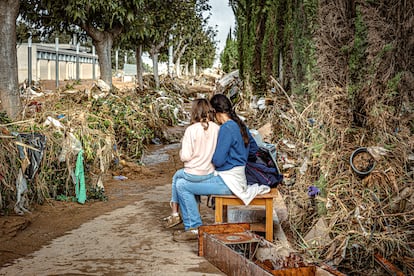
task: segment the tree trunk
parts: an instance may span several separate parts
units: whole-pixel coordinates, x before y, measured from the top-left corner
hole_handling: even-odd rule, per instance
[[[177,50],[175,57],[176,62],[175,63],[177,77],[181,77],[182,76],[181,67],[181,63],[180,65],[181,59],[181,58],[184,54],[189,44],[186,44],[181,47],[182,43],[180,43]]]
[[[185,69],[185,74],[187,78],[189,75],[189,63],[187,63],[189,62],[185,63],[184,67]]]
[[[160,88],[159,74],[158,71],[158,53],[156,53],[152,55],[153,67],[154,78],[155,84],[155,88],[158,89]]]
[[[177,77],[180,78],[181,76],[181,70],[180,57],[176,59],[176,64],[175,62],[176,71],[175,69]]]
[[[106,39],[102,41],[98,41],[94,40],[93,42],[96,48],[97,54],[99,59],[100,73],[100,78],[112,87],[112,70],[111,51],[113,43],[113,40],[111,36],[106,36]]]
[[[5,112],[12,120],[17,119],[21,111],[21,104],[18,85],[18,72],[17,61],[16,38],[16,21],[19,10],[20,1],[16,0],[0,0],[0,80],[0,111]]]
[[[137,74],[136,76],[139,90],[142,91],[143,91],[143,74],[142,49],[142,45],[138,45],[136,48],[135,55],[136,53],[136,68]]]
[[[154,78],[156,89],[159,89],[160,87],[159,75],[158,70],[158,58],[160,50],[165,44],[165,40],[163,40],[157,44],[153,44],[150,48],[150,50],[149,52],[153,62],[153,68]]]
[[[88,23],[83,23],[82,27],[93,40],[93,44],[96,49],[99,61],[100,71],[100,78],[112,87],[112,69],[111,52],[114,40],[121,34],[122,30],[122,26],[115,26],[109,30],[101,31],[97,29],[92,25]]]

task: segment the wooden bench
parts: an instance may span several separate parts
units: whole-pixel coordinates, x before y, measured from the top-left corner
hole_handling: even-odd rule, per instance
[[[254,231],[265,232],[265,237],[267,241],[273,242],[273,199],[277,197],[279,192],[278,192],[277,188],[272,188],[270,192],[262,195],[258,195],[250,202],[249,206],[255,205],[256,206],[265,206],[265,228],[261,225],[256,225],[250,230]],[[241,199],[234,195],[212,195],[215,199],[215,223],[224,223],[227,219],[227,206],[236,206],[245,205]],[[222,219],[224,214],[224,220]]]

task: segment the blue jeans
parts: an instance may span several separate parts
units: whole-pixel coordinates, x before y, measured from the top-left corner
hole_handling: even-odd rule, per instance
[[[216,175],[205,180],[197,182],[192,182],[187,180],[183,178],[177,179],[176,186],[179,201],[179,205],[181,212],[185,230],[187,230],[201,226],[202,222],[198,207],[198,204],[196,200],[196,195],[210,195],[214,194],[227,195],[231,195],[232,193],[220,176]]]
[[[178,170],[177,170],[172,179],[172,191],[171,202],[176,203],[178,203],[178,195],[176,187],[177,180],[181,178],[185,179],[192,182],[198,182],[203,181],[209,178],[213,177],[213,173],[206,175],[198,175],[190,174],[185,172],[184,169],[180,169]]]

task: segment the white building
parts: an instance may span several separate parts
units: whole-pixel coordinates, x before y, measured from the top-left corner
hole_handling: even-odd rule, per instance
[[[23,43],[17,46],[18,76],[19,84],[30,79],[34,81],[47,80],[57,80],[56,75],[61,80],[92,79],[98,79],[100,75],[99,72],[98,58],[90,48],[82,47],[77,48],[75,45],[63,44],[58,45],[52,44]]]

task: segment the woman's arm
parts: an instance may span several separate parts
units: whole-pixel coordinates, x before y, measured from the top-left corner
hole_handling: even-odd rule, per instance
[[[182,139],[180,154],[180,158],[182,162],[187,162],[193,159],[193,143],[192,141],[190,127],[188,127],[185,131],[184,135]]]

